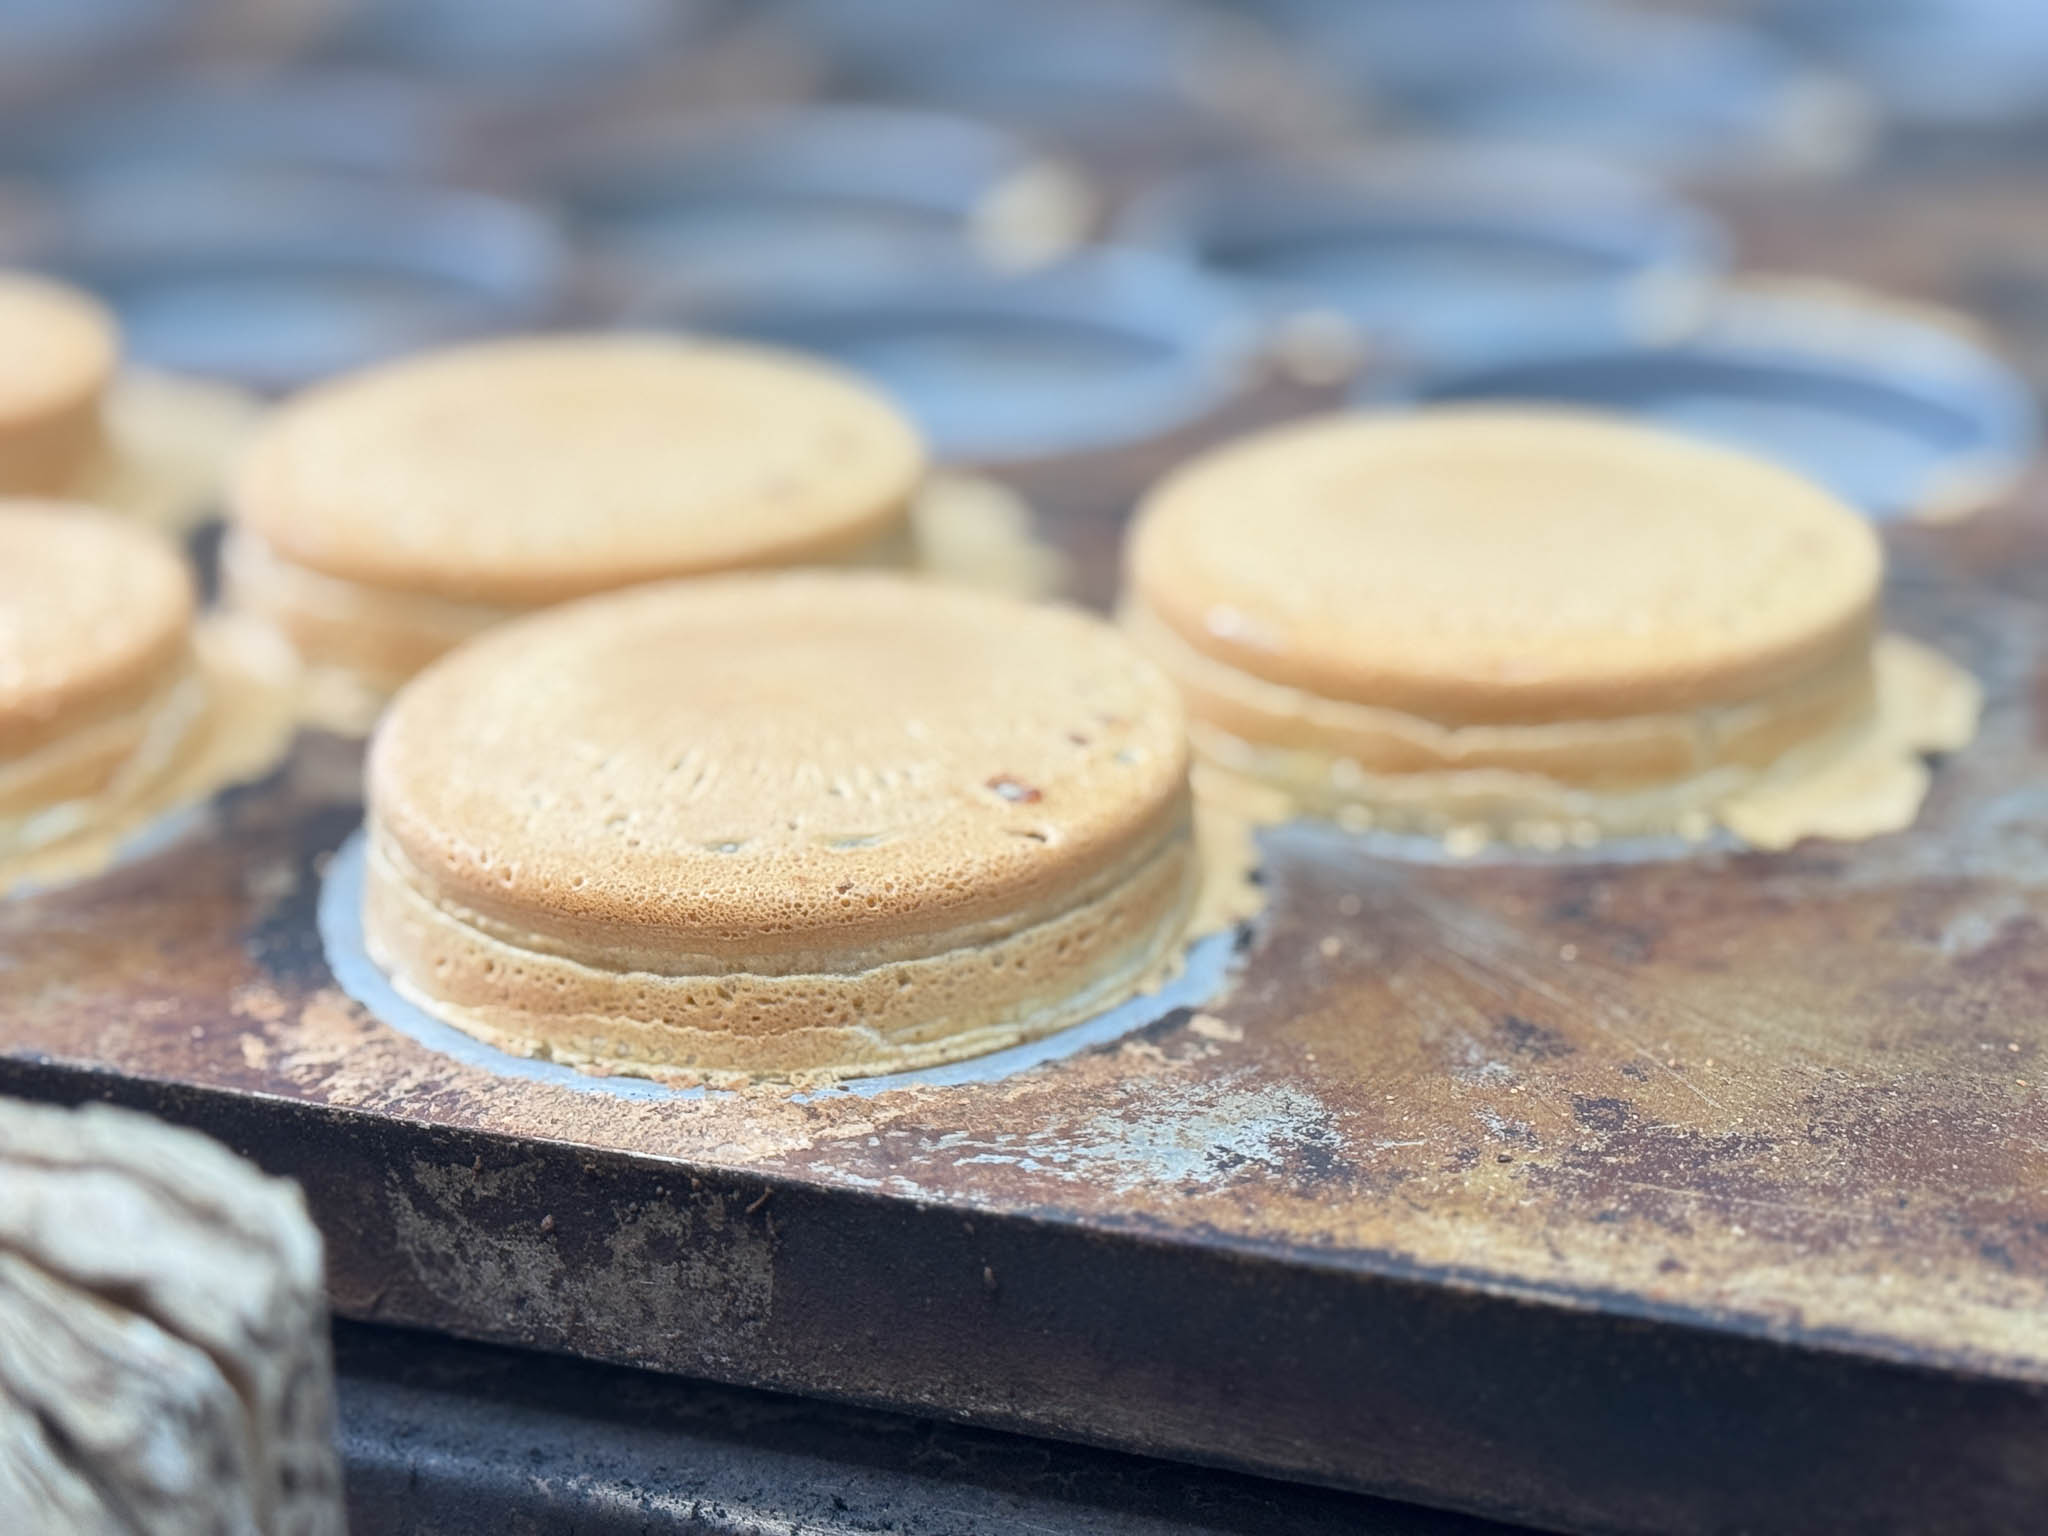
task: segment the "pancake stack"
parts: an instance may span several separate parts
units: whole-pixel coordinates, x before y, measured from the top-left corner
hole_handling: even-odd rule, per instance
[[[0,497],[37,497],[81,501],[171,528],[189,527],[213,509],[225,468],[248,434],[260,408],[252,398],[231,386],[122,365],[117,320],[95,297],[65,284],[28,273],[0,271]]]
[[[323,723],[361,726],[405,679],[462,640],[510,617],[565,600],[649,580],[791,564],[874,562],[899,556],[926,462],[918,438],[886,402],[833,368],[764,349],[625,336],[564,336],[489,343],[439,352],[343,378],[304,393],[275,413],[244,459],[234,482],[223,575],[231,604],[274,623],[329,685]]]
[[[288,732],[289,661],[233,627],[196,626],[192,579],[174,549],[130,521],[74,504],[0,501],[0,887],[48,875],[84,873],[105,864],[123,838],[170,810],[265,769],[281,754]]]
[[[1955,709],[1919,726],[1888,716],[1886,675],[1936,664],[1877,641],[1882,550],[1865,520],[1815,485],[1757,459],[1589,414],[1529,407],[1328,418],[1276,429],[1200,457],[1164,481],[1142,507],[1130,540],[1124,621],[1187,697],[1197,749],[1219,778],[1276,792],[1278,812],[1329,815],[1350,825],[1443,835],[1465,850],[1493,840],[1552,847],[1629,834],[1705,835],[1716,822],[1740,822],[1749,799],[1874,751],[1924,789],[1917,750],[1956,745]],[[1791,835],[1856,821],[1819,809],[1791,820]],[[1883,822],[1919,800],[1893,788]]]
[[[815,572],[665,584],[572,605],[504,627],[437,663],[406,688],[381,722],[370,756],[365,932],[370,952],[406,995],[440,1017],[505,1048],[610,1072],[860,1074],[930,1065],[1032,1038],[1100,1011],[1137,989],[1176,953],[1198,882],[1180,707],[1165,679],[1110,627],[1085,616],[878,574]]]

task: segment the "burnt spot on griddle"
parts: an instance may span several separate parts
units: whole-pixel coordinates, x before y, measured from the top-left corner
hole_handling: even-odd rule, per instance
[[[1184,1006],[1173,1009],[1132,1033],[1094,1047],[1091,1054],[1113,1054],[1133,1041],[1141,1041],[1157,1046],[1162,1046],[1181,1033],[1194,1013],[1193,1007]]]
[[[1625,1129],[1633,1116],[1633,1105],[1631,1101],[1612,1097],[1597,1097],[1574,1093],[1571,1097],[1573,1117],[1581,1126],[1607,1134],[1617,1133]]]
[[[1676,1236],[1692,1236],[1703,1219],[1734,1231],[1782,1241],[1798,1234],[1802,1240],[1833,1241],[1841,1224],[1814,1196],[1786,1189],[1771,1156],[1779,1149],[1772,1137],[1736,1132],[1711,1132],[1645,1120],[1622,1100],[1586,1100],[1587,1105],[1624,1105],[1618,1124],[1599,1127],[1598,1140],[1571,1146],[1547,1163],[1529,1167],[1530,1182],[1554,1196],[1565,1197],[1590,1219],[1602,1220],[1598,1213],[1617,1211]],[[1596,1117],[1613,1117],[1612,1109],[1595,1111]]]
[[[1506,1014],[1496,1026],[1495,1033],[1506,1049],[1519,1056],[1535,1060],[1554,1060],[1573,1054],[1575,1047],[1558,1031],[1515,1014]]]
[[[275,983],[310,989],[328,984],[330,975],[317,927],[316,914],[325,862],[361,821],[360,809],[346,804],[316,807],[288,824],[282,862],[294,878],[281,882],[274,898],[262,904],[240,934],[245,953]]]

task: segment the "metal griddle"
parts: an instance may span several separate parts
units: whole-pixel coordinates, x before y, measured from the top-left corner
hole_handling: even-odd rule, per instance
[[[343,1315],[971,1421],[1597,1532],[2033,1530],[2048,1516],[2048,547],[2048,480],[2001,509],[1951,528],[1891,529],[1891,622],[1970,665],[1990,693],[1980,740],[1944,766],[1916,827],[1866,844],[1636,862],[1403,863],[1329,829],[1297,824],[1265,838],[1270,909],[1248,935],[1234,992],[1119,1041],[1003,1081],[886,1094],[650,1101],[608,1097],[463,1066],[378,1023],[335,988],[313,925],[322,865],[359,821],[356,748],[309,736],[273,780],[223,798],[211,829],[91,884],[0,905],[0,1092],[117,1099],[202,1128],[302,1183],[329,1241],[334,1303]],[[1086,593],[1109,590],[1111,541],[1098,510],[1047,495],[1048,524],[1076,552]],[[1827,219],[1802,235],[1796,192],[1757,214],[1768,248],[1825,265]]]

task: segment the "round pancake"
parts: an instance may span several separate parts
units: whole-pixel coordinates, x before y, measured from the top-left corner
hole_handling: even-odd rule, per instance
[[[101,401],[117,367],[118,341],[114,318],[96,299],[67,285],[22,273],[0,271],[0,495],[58,495],[70,490],[92,465],[101,446]]]
[[[1693,827],[1718,801],[1798,754],[1832,750],[1870,725],[1878,692],[1872,650],[1882,569],[1880,546],[1863,520],[1815,486],[1763,462],[1590,414],[1528,407],[1338,417],[1268,432],[1194,461],[1152,493],[1132,529],[1123,615],[1128,630],[1181,687],[1201,756],[1231,774],[1283,789],[1297,808],[1417,829],[1517,828],[1515,839]]]
[[[1205,455],[1169,478],[1145,501],[1131,540],[1130,590],[1136,604],[1195,652],[1264,681],[1449,725],[1499,725],[1610,719],[1739,703],[1803,679],[1869,646],[1883,567],[1878,542],[1864,520],[1818,487],[1760,460],[1589,414],[1514,407],[1440,410],[1397,417],[1345,416],[1279,429]]]
[[[230,498],[239,531],[262,541],[278,560],[339,581],[465,603],[524,608],[663,577],[842,558],[900,528],[925,466],[915,431],[876,393],[831,367],[769,349],[635,336],[587,335],[528,338],[455,348],[388,365],[313,388],[272,415],[240,464]]]
[[[1171,685],[1112,628],[1083,615],[876,573],[791,572],[662,585],[593,599],[500,627],[439,661],[402,690],[379,726],[370,757],[365,933],[371,952],[410,996],[454,1024],[512,1048],[616,1071],[869,1072],[953,1059],[1040,1034],[1105,1008],[1137,987],[1178,942],[1196,883],[1182,715]]]
[[[0,760],[19,758],[57,740],[141,708],[189,667],[194,600],[191,578],[183,562],[159,537],[128,521],[82,506],[51,502],[0,501]]]

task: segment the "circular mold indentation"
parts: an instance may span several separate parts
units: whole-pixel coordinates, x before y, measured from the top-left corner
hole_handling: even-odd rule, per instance
[[[742,115],[717,121],[627,130],[565,155],[541,180],[576,232],[629,280],[677,282],[692,276],[776,271],[806,273],[887,272],[935,256],[984,258],[993,266],[1022,266],[1060,254],[1079,240],[1086,213],[1086,188],[1015,136],[988,124],[936,113],[868,106],[837,105]]]
[[[2048,9],[2024,0],[1766,0],[1759,13],[1764,24],[1807,54],[1842,70],[1872,90],[1889,116],[1913,126],[1970,128],[2048,120],[2048,98],[2041,85],[2048,72]]]
[[[195,7],[180,0],[3,0],[0,13],[0,104],[54,99],[67,90],[127,64],[174,49],[194,19]]]
[[[1222,154],[1240,154],[1335,123],[1339,109],[1255,20],[1223,10],[1128,0],[1044,0],[1034,5],[891,3],[886,0],[802,0],[790,10],[798,30],[822,48],[833,80],[852,94],[971,114],[1017,127],[1066,149],[1113,179],[1135,177]]]
[[[1411,4],[1404,0],[1264,0],[1264,9],[1328,74],[1387,111],[1398,126],[1438,139],[1574,150],[1663,170],[1835,170],[1853,162],[1868,145],[1870,123],[1859,92],[1814,71],[1770,36],[1729,18],[1555,0],[1479,0],[1454,6]]]
[[[1339,315],[1392,354],[1385,364],[1471,362],[1570,347],[1601,347],[1669,334],[1694,319],[1724,261],[1724,241],[1711,219],[1635,180],[1544,159],[1454,154],[1224,165],[1167,185],[1131,207],[1121,226],[1126,238],[1184,256],[1241,293],[1277,326],[1315,313]]]
[[[1542,847],[1494,839],[1463,847],[1447,836],[1373,828],[1354,830],[1324,818],[1300,817],[1270,828],[1264,838],[1275,857],[1284,860],[1307,857],[1321,859],[1348,853],[1405,864],[1448,867],[1587,867],[1665,863],[1695,858],[1750,852],[1749,846],[1726,828],[1714,828],[1703,836],[1631,834],[1603,838],[1589,843]]]
[[[701,34],[715,6],[710,0],[446,0],[373,0],[354,9],[330,47],[343,58],[430,77],[452,86],[519,90],[579,87],[640,72],[682,51]]]
[[[635,1099],[699,1099],[724,1095],[702,1087],[675,1087],[649,1079],[589,1074],[565,1065],[504,1052],[437,1019],[403,998],[365,950],[361,919],[365,840],[358,828],[333,855],[322,878],[316,921],[327,963],[342,990],[381,1021],[434,1052],[494,1074],[595,1093]],[[1238,951],[1234,933],[1225,930],[1189,945],[1179,975],[1157,990],[1130,999],[1088,1019],[1025,1044],[936,1067],[841,1081],[830,1088],[790,1094],[795,1101],[846,1093],[870,1096],[898,1088],[992,1082],[1114,1042],[1181,1009],[1198,1007],[1216,995],[1226,983]]]
[[[428,96],[396,79],[366,74],[333,73],[164,83],[107,92],[56,106],[21,124],[0,145],[0,168],[73,189],[137,175],[170,172],[326,170],[383,174],[426,173],[446,163],[453,154],[454,123]]]
[[[2039,435],[2035,405],[2025,383],[1997,357],[1941,323],[1852,301],[1736,295],[1719,306],[1714,320],[1693,338],[1672,345],[1560,354],[1437,374],[1411,392],[1420,401],[1537,400],[1615,411],[1779,461],[1822,483],[1878,520],[1956,515],[1995,499],[2027,465]]]
[[[1015,463],[1118,448],[1152,440],[1195,424],[1237,397],[1251,383],[1258,335],[1250,313],[1228,290],[1181,262],[1140,252],[1099,251],[1016,276],[946,264],[885,276],[804,282],[738,281],[671,294],[641,310],[636,320],[749,338],[829,357],[884,388],[917,422],[940,457],[955,461]]]
[[[519,204],[478,194],[300,175],[166,173],[97,187],[65,203],[53,227],[24,242],[13,260],[55,273],[99,293],[119,315],[127,356],[143,364],[270,389],[283,389],[410,350],[500,331],[532,328],[551,318],[561,297],[567,256],[546,219]]]

